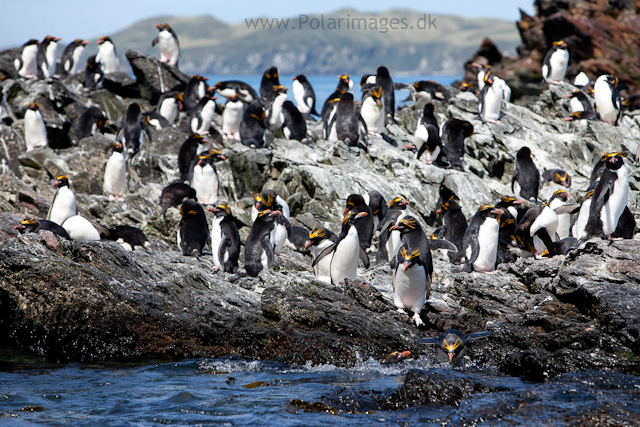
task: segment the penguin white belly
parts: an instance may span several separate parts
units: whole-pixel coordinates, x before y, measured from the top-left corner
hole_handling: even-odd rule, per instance
[[[163,30],[158,34],[158,38],[161,56],[161,61],[166,62],[173,66],[177,63],[179,55],[179,48],[173,36],[169,31]]]
[[[238,93],[235,89],[231,88],[223,88],[225,89],[217,90],[217,93],[226,98],[239,95],[238,94]]]
[[[512,215],[516,222],[517,224],[518,212],[517,208],[513,206],[510,206],[507,208],[511,215]],[[518,191],[519,189],[519,183],[518,185]],[[515,189],[515,184],[514,187]]]
[[[558,225],[556,230],[556,234],[559,241],[560,240],[569,237],[570,233],[571,221],[571,214],[563,214],[558,216]]]
[[[22,52],[22,62],[23,60],[22,69],[18,70],[18,74],[22,77],[32,77],[36,75],[37,71],[37,45],[29,45],[24,48]],[[18,58],[16,63],[19,64]]]
[[[621,215],[627,205],[629,192],[628,177],[628,172],[626,166],[623,165],[618,171],[618,177],[615,181],[613,190],[603,208],[600,216],[603,226],[603,231],[606,236],[610,236],[615,230]]]
[[[547,81],[553,81],[555,82],[564,80],[568,65],[569,55],[567,49],[558,49],[550,56],[551,72],[547,77]]]
[[[238,105],[229,105],[232,103],[227,103],[222,118],[222,130],[223,134],[228,134],[233,135],[238,133],[240,125],[242,119],[243,109],[241,102],[233,103],[231,104],[240,104]]]
[[[337,133],[335,122],[333,124],[329,130],[327,141],[333,143],[338,142]],[[329,113],[327,123],[331,123],[332,119],[336,113],[337,109],[334,105]]]
[[[177,245],[179,250],[181,251],[181,228],[179,227],[177,231],[176,238]]]
[[[202,121],[200,127],[195,130],[194,132],[199,134],[204,135],[208,134],[214,116],[215,108],[215,101],[208,101],[202,109],[200,113]]]
[[[502,88],[503,93],[502,100],[506,102],[510,102],[511,95],[512,91],[511,89],[504,80],[500,79],[500,84]]]
[[[289,140],[291,136],[291,130],[287,127],[285,127],[281,130],[283,130],[283,135],[285,139]]]
[[[99,51],[96,60],[102,64],[103,73],[107,74],[110,73],[117,72],[119,67],[114,45],[109,42],[103,42],[99,47]]]
[[[204,166],[196,165],[193,172],[193,177],[191,185],[196,191],[197,198],[200,203],[206,205],[213,205],[217,203],[218,199],[218,179],[216,171],[209,163]]]
[[[353,226],[351,226],[346,236],[337,246],[334,252],[331,264],[331,281],[335,284],[344,284],[344,278],[355,278],[357,274],[357,268],[359,257],[359,253],[360,249],[357,229]]]
[[[400,232],[396,230],[392,230],[389,235],[386,245],[387,252],[388,256],[388,260],[391,261],[397,254],[402,244]],[[407,210],[403,210],[401,214],[398,217],[395,223],[389,226],[394,225],[402,218],[408,214]]]
[[[574,86],[587,86],[590,82],[588,77],[585,73],[581,71],[574,79],[574,83],[573,81]]]
[[[397,308],[405,308],[409,309],[415,313],[420,313],[424,305],[426,299],[426,295],[430,290],[430,281],[423,266],[416,264],[404,271],[404,263],[399,263],[394,279],[395,286],[394,289],[394,303]]]
[[[74,215],[65,220],[62,226],[67,232],[73,241],[74,240],[84,242],[100,240],[100,235],[97,229],[85,218],[79,215]]]
[[[582,103],[576,98],[578,97],[572,97],[570,101],[570,109],[571,113],[584,111],[584,107]]]
[[[361,109],[360,113],[363,119],[367,126],[368,132],[379,133],[383,130],[384,126],[384,116],[380,108],[373,99],[372,97],[367,97],[363,103]]]
[[[420,121],[419,121],[413,136],[415,145],[418,150],[422,147],[423,144],[427,141],[429,137],[429,133],[425,125]]]
[[[80,46],[75,48],[72,54],[73,63],[68,71],[69,74],[72,75],[76,74],[77,70],[77,67],[80,61],[80,58],[84,50],[84,46]]]
[[[281,212],[284,217],[288,219],[290,218],[290,209],[286,201],[284,201],[279,195],[277,196],[276,197],[276,203],[280,205],[281,207]]]
[[[298,80],[294,80],[292,84],[292,89],[297,108],[302,114],[306,114],[310,113],[311,109],[309,105],[305,101],[305,88]]]
[[[66,186],[58,188],[48,215],[47,219],[61,225],[64,223],[67,218],[77,215],[75,194]]]
[[[31,151],[38,147],[47,146],[47,136],[45,123],[41,114],[40,111],[29,110],[25,111],[24,124],[25,140],[27,151]]]
[[[212,256],[214,264],[217,267],[221,270],[224,270],[223,260],[220,260],[219,255],[219,248],[222,241],[222,232],[220,224],[224,218],[222,217],[215,217],[212,223],[211,232],[211,242]]]
[[[425,150],[422,155],[420,159],[422,161],[428,164],[431,164],[436,161],[441,151],[441,150],[440,146],[436,146],[436,147],[433,152],[428,149]]]
[[[331,284],[331,264],[333,256],[333,253],[326,255],[320,262],[319,261],[313,269],[317,280],[327,283]],[[315,259],[324,249],[334,243],[327,238],[318,245],[312,247],[313,254]]]
[[[47,60],[48,66],[47,72],[44,77],[50,77],[54,76],[56,68],[56,60],[57,42],[53,41],[48,44],[45,54]]]
[[[269,265],[269,261],[266,252],[263,250],[261,254],[260,261],[262,265],[262,271],[265,272],[269,270],[271,266]]]
[[[288,234],[285,226],[281,224],[277,224],[273,231],[274,235],[273,241],[274,251],[279,252],[283,249],[288,236]]]
[[[555,241],[555,237],[556,231],[558,224],[558,217],[556,213],[548,206],[542,209],[542,210],[538,216],[532,224],[530,228],[530,236],[533,237],[535,233],[536,233],[543,228],[545,228],[551,239]]]
[[[575,223],[572,232],[573,237],[580,239],[586,236],[586,226],[588,222],[590,207],[592,200],[591,198],[583,201]]]
[[[178,115],[178,107],[177,102],[175,98],[168,98],[163,101],[161,105],[159,110],[159,114],[163,116],[170,124],[174,124],[176,119]]]
[[[617,118],[618,110],[613,104],[612,97],[612,92],[606,80],[607,79],[600,79],[604,76],[600,76],[597,80],[594,86],[594,94],[597,110],[602,120],[610,122],[614,122]]]
[[[198,99],[202,99],[206,93],[206,87],[204,82],[199,80],[197,88]]]
[[[503,91],[500,85],[494,83],[487,91],[484,97],[484,102],[482,114],[482,118],[486,121],[487,120],[498,120],[500,116],[501,105],[503,96]]]
[[[121,197],[126,193],[126,160],[124,155],[119,152],[114,152],[109,159],[106,165],[105,170],[103,188],[103,192],[106,194]]]
[[[485,220],[479,228],[478,235],[479,249],[477,258],[473,263],[474,269],[481,272],[494,271],[497,257],[497,253],[499,229],[499,224],[496,218],[486,218]]]
[[[277,128],[281,127],[283,121],[282,108],[283,103],[287,100],[287,94],[280,94],[274,99],[269,117],[269,123],[271,127]]]
[[[521,187],[518,181],[516,180],[513,184],[513,190],[515,195],[519,197],[522,197],[520,191],[521,193]],[[508,208],[511,209],[511,208],[512,207]]]

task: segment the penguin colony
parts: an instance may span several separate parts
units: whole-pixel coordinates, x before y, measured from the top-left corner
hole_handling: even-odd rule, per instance
[[[180,179],[163,188],[158,211],[164,216],[169,208],[179,208],[181,219],[176,230],[176,245],[184,256],[211,256],[215,271],[256,277],[269,271],[287,242],[298,251],[313,253],[311,268],[317,280],[340,286],[369,268],[372,257],[376,264],[389,263],[393,275],[394,303],[399,312],[409,314],[417,327],[425,325],[422,311],[428,304],[433,274],[432,252],[441,248],[460,271],[487,273],[496,270],[496,265],[522,257],[544,257],[562,255],[591,239],[634,238],[636,223],[627,206],[629,187],[625,153],[605,153],[595,166],[582,203],[570,203],[566,189],[572,184],[568,172],[555,168],[541,174],[535,164],[535,147],[522,146],[516,153],[510,194],[480,206],[468,221],[454,197],[447,198],[437,212],[444,224],[427,237],[419,216],[410,211],[413,202],[397,195],[386,195],[390,201],[374,189],[365,194],[352,194],[346,199],[342,222],[335,232],[319,224],[310,230],[290,226],[290,206],[272,189],[254,195],[249,233],[243,245],[237,227],[244,225],[234,218],[232,201],[219,202],[216,162],[227,160],[222,149],[207,139],[213,129],[222,135],[224,144],[240,143],[251,148],[266,147],[268,133],[307,143],[307,121],[322,120],[326,140],[368,150],[368,135],[384,136],[388,126],[395,122],[395,90],[410,90],[409,98],[423,106],[413,137],[415,143],[404,146],[421,162],[464,171],[465,139],[473,134],[473,124],[455,117],[439,125],[432,99],[449,99],[447,88],[435,82],[394,83],[388,68],[383,66],[361,79],[361,101],[357,102],[349,75],[339,76],[336,90],[318,109],[316,95],[305,74],[292,78],[293,104],[275,66],[265,71],[258,91],[242,81],[221,81],[210,87],[205,77],[193,75],[183,91],[162,93],[154,110],[145,112],[138,103],[131,103],[119,124],[106,166],[103,190],[111,202],[124,202],[128,187],[128,164],[148,144],[153,144],[150,129],[176,126],[185,120],[191,132],[176,154]],[[48,231],[66,239],[87,241],[103,239],[117,241],[129,250],[149,248],[149,241],[141,230],[125,225],[107,230],[79,215],[68,176],[58,176],[52,185],[57,190],[46,220],[28,217],[14,227],[22,233]],[[59,38],[48,36],[43,41],[31,40],[22,46],[14,64],[20,78],[56,78],[76,74],[86,41],[79,38],[67,46],[58,64],[55,56]],[[600,75],[593,85],[583,72],[574,81],[582,88],[569,95],[572,115],[565,120],[601,120],[615,125],[621,117],[623,104],[616,76]],[[498,123],[503,103],[510,101],[511,88],[485,65],[473,64],[478,69],[477,82],[464,82],[460,89],[478,93],[478,113],[483,122]],[[98,54],[88,58],[84,72],[86,89],[99,89],[104,75],[119,71],[119,60],[113,41],[107,36],[98,39]],[[467,341],[489,335],[490,331],[466,334],[450,329],[439,337],[420,340],[437,346],[438,358],[458,364],[466,352]],[[568,45],[562,40],[553,43],[541,66],[544,82],[555,85],[564,81],[569,59]],[[27,152],[47,145],[46,122],[37,103],[27,104],[23,116]],[[177,68],[180,55],[178,36],[168,23],[155,25],[159,32],[151,46],[159,45],[160,61]],[[77,125],[80,137],[109,132],[107,114],[93,105],[80,116]],[[540,188],[551,185],[560,187],[548,201],[538,199]],[[214,128],[213,117],[222,110],[221,132]],[[391,357],[395,362],[408,356],[403,352]],[[216,102],[216,93],[227,100],[223,105]]]

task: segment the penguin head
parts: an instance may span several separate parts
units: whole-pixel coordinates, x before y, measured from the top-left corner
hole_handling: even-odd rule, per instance
[[[565,98],[573,98],[579,95],[579,94],[583,91],[578,89],[578,90],[572,92],[572,93],[565,95]]]
[[[124,148],[122,143],[120,142],[116,142],[110,145],[114,152],[117,152],[122,153]]]
[[[356,222],[360,219],[366,216],[368,216],[368,212],[362,211],[364,212],[357,213],[357,214],[350,212],[346,214],[343,218],[342,223],[344,225],[355,225]]]
[[[571,179],[568,173],[565,171],[558,170],[558,171],[554,173],[553,180],[556,183],[561,185],[565,187],[570,187],[571,185]]]
[[[562,40],[557,40],[559,41],[554,41],[552,44],[552,48],[561,49],[567,48],[567,43]]]
[[[305,243],[305,250],[309,250],[310,247],[318,244],[327,238],[329,234],[324,227],[320,227],[314,226],[313,230],[309,234],[308,239]]]
[[[247,112],[249,116],[256,120],[257,122],[264,123],[264,122],[266,115],[264,109],[260,103],[256,102],[254,102],[247,108]]]
[[[30,39],[30,40],[23,44],[22,47],[24,47],[36,44],[36,45],[40,43],[38,40],[34,39]]]
[[[380,109],[381,108],[382,108],[381,98],[383,93],[383,89],[381,87],[377,86],[378,87],[374,87],[368,91],[370,95],[374,100]]]
[[[499,229],[503,229],[512,226],[516,227],[515,226],[515,220],[508,210],[504,210],[504,214],[498,216]]]
[[[487,71],[484,76],[483,80],[486,86],[487,85],[491,86],[494,82],[494,79],[492,73],[491,75],[491,71]]]
[[[413,216],[407,215],[400,219],[398,223],[390,227],[389,230],[398,230],[401,235],[414,230],[421,230],[421,226]]]
[[[507,208],[513,206],[517,206],[526,203],[526,201],[521,199],[522,200],[517,200],[514,198],[510,196],[503,196],[501,200],[496,206],[498,208]]]
[[[346,201],[346,206],[343,212],[343,215],[346,215],[353,207],[358,206],[366,205],[366,204],[363,197],[359,194],[352,194],[350,195],[349,195]]]
[[[553,200],[558,199],[566,203],[568,200],[568,193],[564,190],[559,190],[555,192],[554,192],[550,199],[549,200],[549,205]]]
[[[607,169],[613,170],[617,170],[621,168],[624,164],[624,160],[623,157],[627,156],[623,153],[614,152],[616,153],[609,153],[605,154],[606,158],[605,165]]]
[[[340,83],[345,82],[343,83],[349,84],[350,81],[349,76],[349,75],[345,73],[345,74],[339,76],[339,81]]]
[[[274,95],[275,96],[277,96],[281,94],[286,94],[288,88],[282,85],[274,85],[273,89]]]
[[[277,196],[274,190],[266,190],[261,193],[254,196],[255,203],[255,207],[258,211],[269,210],[275,210],[277,206],[276,200]]]
[[[527,146],[523,147],[517,152],[517,158],[519,159],[523,159],[530,158],[531,154],[531,151]]]
[[[295,77],[292,78],[292,81],[296,81],[296,80],[300,82],[301,83],[307,83],[308,81],[308,80],[304,74],[300,74]]]
[[[114,44],[113,43],[109,36],[102,36],[104,37],[100,37],[96,42],[97,45],[101,45],[107,42]]]
[[[463,81],[459,87],[459,90],[465,92],[474,92],[475,90],[473,84],[465,81]]]
[[[410,203],[406,200],[401,197],[396,197],[396,198],[392,200],[388,203],[388,207],[391,209],[399,209],[404,210]]]
[[[271,67],[265,71],[264,76],[265,77],[273,81],[277,81],[279,79],[278,68],[274,66]]]
[[[171,31],[171,28],[169,24],[167,23],[164,23],[160,24],[156,24],[155,26],[160,32],[165,30],[170,31]]]
[[[503,210],[499,208],[494,208],[494,206],[489,204],[484,204],[479,207],[478,212],[483,216],[486,218],[496,218],[497,220],[498,215],[504,214],[504,210]]]
[[[420,250],[417,248],[409,252],[404,245],[400,249],[400,254],[402,258],[403,265],[404,271],[405,271],[412,267],[419,261],[419,257],[421,254]]]
[[[212,148],[208,151],[198,155],[198,165],[201,166],[212,163],[216,160],[226,160],[226,156],[222,155],[221,151],[217,149]]]
[[[182,203],[180,210],[181,215],[184,219],[188,218],[197,216],[200,210],[203,210],[195,199],[187,198]]]
[[[442,214],[450,210],[455,210],[460,209],[460,207],[458,203],[454,200],[454,196],[451,196],[441,207],[441,208],[436,211],[436,214]]]
[[[57,177],[53,184],[53,188],[57,188],[56,189],[61,187],[68,186],[69,184],[68,177],[67,175],[63,175]]]
[[[61,38],[52,36],[47,36],[43,39],[43,43],[47,42],[45,43],[57,42],[61,40]]]
[[[394,364],[399,362],[405,359],[411,355],[411,351],[395,351],[386,356],[386,357],[383,363],[384,364]]]
[[[583,111],[577,111],[572,113],[571,113],[569,117],[564,118],[564,122],[565,121],[582,120]]]
[[[40,109],[40,105],[36,103],[29,103],[26,108],[29,110],[35,111],[39,111]]]
[[[218,217],[222,217],[231,216],[231,210],[229,206],[225,204],[218,204],[220,205],[210,207],[209,206],[208,211],[212,212]]]
[[[430,116],[434,114],[434,110],[435,108],[433,104],[431,103],[427,103],[424,107],[423,112],[423,116]]]
[[[262,210],[258,212],[258,217],[257,215],[256,221],[259,219],[266,222],[274,222],[279,215],[281,215],[281,212],[277,210],[274,211],[266,209],[268,210]]]
[[[450,362],[452,362],[460,357],[462,353],[465,348],[465,343],[464,336],[459,330],[451,329],[446,331],[440,336],[437,344],[441,351],[443,351],[448,357]]]
[[[38,223],[39,225],[38,220],[32,217],[25,217],[21,222],[21,223],[15,226],[14,229],[18,230],[21,234],[33,232],[37,227]]]
[[[608,75],[607,74],[606,79],[610,86],[614,87],[618,85],[619,81],[618,78],[612,75]]]
[[[388,68],[385,66],[379,66],[376,70],[376,75],[379,77],[390,77],[390,74]]]
[[[74,42],[75,44],[85,46],[89,44],[89,42],[88,40],[84,40],[79,38],[79,39],[74,40]]]

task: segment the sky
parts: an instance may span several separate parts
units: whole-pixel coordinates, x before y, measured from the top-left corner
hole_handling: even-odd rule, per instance
[[[41,39],[48,35],[62,37],[62,44],[78,38],[91,39],[117,32],[142,19],[163,15],[193,16],[210,15],[229,23],[241,23],[246,18],[265,16],[274,18],[293,17],[301,14],[326,13],[348,7],[364,12],[379,12],[394,8],[404,8],[434,14],[459,15],[467,18],[490,17],[514,21],[519,19],[519,7],[529,14],[534,15],[533,0],[505,0],[485,1],[471,0],[455,1],[395,0],[391,2],[387,0],[329,0],[310,2],[299,0],[270,0],[266,1],[244,0],[219,1],[205,0],[103,0],[99,2],[90,0],[6,0],[2,6],[3,23],[0,27],[0,48],[19,46],[32,38]]]

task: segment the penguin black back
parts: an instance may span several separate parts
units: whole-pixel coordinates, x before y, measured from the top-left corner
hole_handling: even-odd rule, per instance
[[[179,246],[184,256],[201,255],[205,245],[209,236],[209,232],[208,225],[205,213],[201,205],[195,199],[185,199],[182,204],[180,210],[182,217],[179,225],[178,236],[178,240]]]
[[[378,219],[377,220],[373,219],[376,226],[378,224],[383,220],[386,215],[388,208],[387,203],[381,193],[376,190],[373,190],[368,192],[368,204],[372,211],[373,217]]]
[[[571,186],[571,179],[569,175],[566,171],[559,169],[551,169],[546,171],[542,175],[542,181],[539,188],[541,188],[548,182],[553,182],[568,188]]]
[[[102,238],[106,240],[117,241],[121,239],[126,243],[130,245],[132,250],[135,249],[135,246],[146,247],[148,244],[148,239],[144,232],[138,228],[126,225],[121,225],[108,229],[108,234],[106,234]]]
[[[129,105],[121,121],[118,135],[123,130],[124,140],[124,145],[126,149],[129,161],[142,147],[143,131],[151,142],[152,137],[149,129],[143,119],[142,111],[140,105],[135,102],[130,104]]]
[[[99,64],[96,60],[96,55],[92,55],[87,58],[84,75],[84,87],[89,90],[95,90],[100,86],[104,76],[104,74]]]
[[[244,110],[239,130],[240,138],[242,144],[250,147],[261,148],[265,146],[265,134],[266,130],[265,117],[265,112],[262,106],[259,102],[254,102]]]
[[[56,223],[52,221],[46,220],[39,220],[33,217],[29,217],[24,219],[22,222],[14,227],[22,234],[29,233],[37,233],[41,230],[47,230],[68,240],[71,240],[71,238],[66,230]]]
[[[287,138],[299,141],[301,141],[306,138],[307,131],[305,119],[296,106],[290,101],[284,101],[282,108],[284,119],[282,126],[283,132]]]
[[[273,265],[274,257],[274,250],[270,238],[270,234],[275,226],[275,218],[280,215],[279,211],[264,210],[259,212],[252,226],[249,234],[245,243],[245,269],[248,275],[255,277],[262,271],[269,268]]]
[[[278,71],[277,67],[273,66],[268,69],[264,72],[261,80],[260,89],[260,95],[263,100],[267,100],[271,95],[274,91],[273,88],[280,85]]]
[[[358,234],[360,245],[364,251],[365,250],[370,247],[374,232],[373,227],[373,213],[370,207],[365,202],[364,198],[358,194],[351,194],[347,199],[345,208],[343,214],[345,216],[350,212],[356,214],[363,212],[367,212],[367,215],[359,219],[355,224]],[[342,232],[345,233],[345,225],[343,224]],[[348,232],[348,226],[346,230]]]
[[[188,180],[190,168],[193,161],[196,156],[196,153],[198,145],[208,142],[200,134],[192,133],[189,137],[181,146],[178,156],[178,163],[180,174],[180,179],[184,181]]]
[[[395,122],[394,116],[395,112],[395,98],[394,85],[388,69],[384,66],[379,66],[376,71],[376,84],[383,88],[383,95],[385,111],[385,124],[391,123]]]
[[[240,239],[236,222],[228,205],[223,204],[207,209],[216,215],[216,220],[214,220],[214,228],[216,223],[220,228],[220,242],[214,242],[214,236],[215,230],[212,230],[212,252],[217,250],[217,259],[224,266],[223,271],[228,272],[235,272],[238,268],[238,261],[240,253]],[[213,246],[217,243],[217,247]]]
[[[442,147],[448,161],[452,167],[462,170],[463,168],[463,159],[465,148],[464,140],[472,135],[474,130],[472,124],[468,121],[452,118],[445,122],[442,129]]]
[[[448,199],[436,213],[437,214],[444,214],[443,218],[444,236],[438,236],[454,244],[458,248],[462,248],[464,236],[468,225],[467,220],[459,204],[454,199]],[[448,255],[450,260],[453,262],[458,260],[457,255],[449,251]]]
[[[91,136],[93,133],[93,127],[95,124],[96,128],[94,129],[102,131],[104,126],[108,120],[101,109],[95,106],[91,106],[83,112],[79,119],[77,128],[79,140],[80,139]]]
[[[160,197],[161,215],[163,215],[169,207],[179,205],[187,198],[196,200],[196,190],[187,184],[180,182],[175,182],[168,185],[163,189]]]
[[[430,124],[434,126],[438,129],[438,123],[436,118],[434,114],[434,105],[431,103],[427,103],[424,107],[421,122],[425,124]]]
[[[349,146],[357,146],[359,141],[359,122],[362,123],[366,132],[366,125],[360,114],[357,106],[351,93],[345,92],[341,97],[337,107],[337,110],[329,126],[330,129],[335,123],[338,140],[345,142]]]
[[[522,147],[517,154],[514,174],[512,180],[511,188],[515,193],[519,193],[520,197],[527,199],[532,199],[537,200],[540,181],[540,174],[531,157],[531,150],[527,147]]]
[[[207,91],[207,83],[206,85],[207,78],[199,75],[194,75],[188,82],[185,89],[184,94],[184,108],[188,113],[195,107]]]

